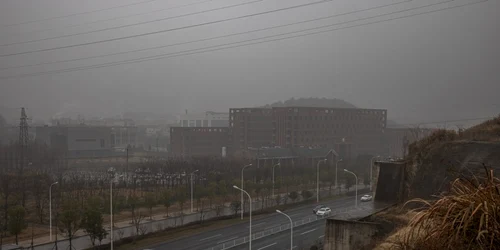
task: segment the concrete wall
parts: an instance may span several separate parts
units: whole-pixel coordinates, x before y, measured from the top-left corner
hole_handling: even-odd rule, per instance
[[[397,162],[376,162],[375,164],[378,168],[378,177],[377,179],[375,196],[374,198],[376,202],[393,203],[402,201],[403,195],[404,173],[405,163]]]
[[[324,241],[324,250],[357,250],[368,249],[372,242],[376,237],[378,224],[365,222],[349,221],[332,219],[328,219],[326,222]]]

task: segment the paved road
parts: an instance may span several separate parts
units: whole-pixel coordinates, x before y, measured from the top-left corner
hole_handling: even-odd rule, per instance
[[[231,241],[238,238],[248,236],[249,228],[248,217],[245,217],[244,222],[238,224],[212,231],[200,233],[186,238],[164,243],[147,248],[154,249],[177,249],[181,250],[186,249],[194,250],[198,249],[203,250],[210,248],[218,244]],[[273,213],[262,218],[252,220],[252,229],[253,233],[261,231],[290,222],[285,216],[275,213]],[[304,205],[302,206],[284,211],[286,213],[294,220],[299,220],[305,217],[312,216],[312,208],[316,205]],[[353,208],[354,206],[354,197],[344,197],[339,199],[323,203],[333,209],[331,210]],[[253,247],[252,247],[252,249],[258,249]]]
[[[320,220],[294,229],[293,246],[293,250],[309,250],[311,246],[315,244],[316,241],[322,239],[324,236],[325,220]],[[252,249],[255,250],[286,250],[290,250],[290,229],[272,236],[263,238],[252,242]],[[243,245],[234,249],[248,250],[249,249],[248,245]]]

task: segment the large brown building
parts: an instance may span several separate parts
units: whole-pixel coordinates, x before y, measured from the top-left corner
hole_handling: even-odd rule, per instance
[[[228,146],[228,127],[170,127],[170,140],[171,150],[170,152],[171,156],[183,157],[200,156],[221,156],[223,153],[223,148]]]
[[[273,109],[265,108],[230,109],[230,141],[233,150],[241,150],[250,147],[256,147],[277,146],[285,148],[300,147],[329,148],[336,150],[342,157],[352,157],[359,154],[382,154],[382,149],[381,145],[387,120],[387,111],[380,109],[349,109],[306,107],[277,107]]]
[[[229,135],[229,139],[233,150],[248,149],[246,148],[252,147],[256,148],[270,146],[274,146],[273,137],[273,116],[272,109],[266,108],[242,108],[240,109],[230,109],[229,124],[230,130]]]

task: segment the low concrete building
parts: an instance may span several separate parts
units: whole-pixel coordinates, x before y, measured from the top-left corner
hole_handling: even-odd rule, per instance
[[[380,225],[375,223],[343,220],[331,219],[327,219],[326,224],[323,249],[326,250],[355,250],[372,249],[374,241],[376,238]]]
[[[223,152],[227,146],[228,142],[228,127],[170,127],[170,155],[176,157],[208,156],[223,156]]]
[[[42,126],[36,127],[36,135],[35,139],[50,146],[51,147],[64,153],[68,158],[91,157],[102,157],[111,156],[112,152],[112,135],[110,127],[97,127],[81,125],[82,126]]]

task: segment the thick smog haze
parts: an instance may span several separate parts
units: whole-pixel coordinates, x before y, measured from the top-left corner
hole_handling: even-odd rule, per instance
[[[25,106],[32,117],[46,119],[58,113],[79,113],[89,116],[110,116],[128,112],[149,112],[161,114],[176,114],[187,110],[198,112],[209,110],[226,111],[233,107],[254,107],[298,97],[321,97],[342,99],[358,107],[387,109],[389,119],[405,123],[495,116],[499,113],[500,69],[498,61],[500,38],[498,33],[500,2],[473,0],[360,0],[352,1],[274,0],[152,1],[108,0],[104,1],[50,0],[0,1],[0,107],[5,110]],[[239,42],[271,36],[268,40],[320,31],[338,29],[334,31],[239,47],[193,54],[134,63],[86,69],[90,66],[211,47],[223,44],[243,45]],[[111,56],[51,64],[47,63],[182,43],[303,21],[333,15],[337,17],[268,30],[180,45]],[[329,25],[337,23],[345,24],[281,36],[274,35]],[[317,2],[310,5],[243,18],[238,17]],[[102,40],[128,37],[163,30],[171,31],[106,42]],[[139,25],[132,24],[170,17],[185,16]],[[405,18],[401,17],[440,9],[444,10]],[[83,68],[71,72],[50,73],[57,70]],[[396,19],[367,25],[362,24],[396,17]],[[95,11],[136,2],[131,6]],[[75,47],[38,51],[68,45]],[[152,11],[192,4],[163,11]],[[39,72],[51,74],[25,75]],[[126,25],[130,27],[106,29]],[[36,66],[17,67],[42,63]],[[460,5],[464,7],[443,9]],[[197,25],[209,22],[214,24]]]

